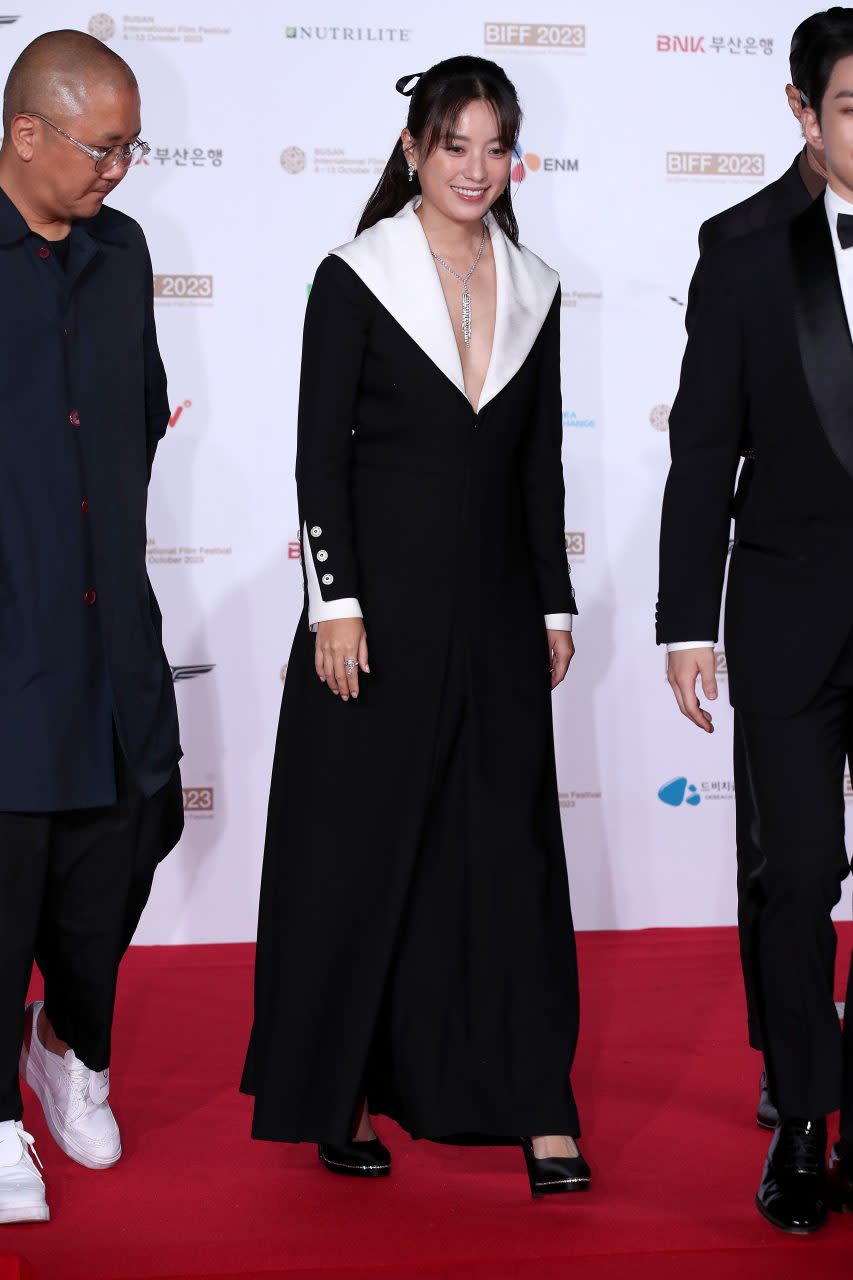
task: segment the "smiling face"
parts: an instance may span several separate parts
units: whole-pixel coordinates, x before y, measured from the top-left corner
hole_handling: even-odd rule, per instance
[[[474,223],[481,219],[505,189],[509,180],[512,157],[511,151],[501,139],[497,115],[490,103],[475,99],[462,108],[451,133],[440,138],[434,150],[425,155],[406,129],[402,132],[403,145],[407,160],[417,169],[423,201],[454,222]]]
[[[19,158],[25,162],[21,168],[28,198],[44,213],[59,220],[90,218],[97,214],[104,199],[125,175],[127,168],[115,167],[102,173],[96,170],[94,161],[38,116],[21,113],[12,122],[12,141]],[[135,87],[124,84],[115,85],[92,83],[87,90],[83,110],[47,115],[51,122],[87,146],[103,149],[136,140],[141,129],[139,92]]]
[[[820,106],[820,119],[812,106],[805,108],[802,117],[804,131],[808,142],[816,148],[823,147],[823,159],[832,185],[842,197],[853,202],[853,54],[841,58],[835,63]]]

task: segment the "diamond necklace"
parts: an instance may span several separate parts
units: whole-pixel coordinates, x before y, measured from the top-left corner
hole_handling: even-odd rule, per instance
[[[472,265],[464,276],[456,271],[445,259],[430,249],[434,261],[463,285],[462,299],[462,334],[466,348],[470,348],[471,334],[471,300],[468,283],[481,258],[486,238],[486,226],[483,222],[481,241]]]

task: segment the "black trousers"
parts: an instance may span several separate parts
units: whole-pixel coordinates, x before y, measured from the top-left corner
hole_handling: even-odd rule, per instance
[[[758,840],[758,817],[753,801],[742,725],[739,712],[734,710],[734,778],[736,798],[736,833],[738,905],[737,912],[740,952],[746,1002],[748,1037],[750,1046],[760,1052],[763,1046],[759,1009],[753,938],[760,900],[756,885],[762,864],[762,855]]]
[[[741,911],[744,970],[767,1066],[771,1094],[783,1116],[817,1118],[842,1108],[842,1137],[853,1142],[853,1016],[846,1019],[843,1035],[833,999],[837,937],[831,915],[850,867],[845,847],[843,779],[846,760],[853,754],[853,639],[811,705],[793,717],[774,719],[739,713],[737,730],[748,787],[746,799],[754,864],[743,868],[741,887],[745,910]],[[853,1015],[853,969],[847,987],[848,1008]]]
[[[112,1024],[119,964],[131,940],[149,896],[156,867],[180,836],[184,817],[179,767],[167,785],[147,799],[132,779],[116,749],[117,801],[112,807],[52,813],[0,813],[0,1121],[22,1117],[18,1072],[22,1041],[24,1004],[34,959],[44,976],[46,1013],[57,1033],[93,1071],[109,1067]]]

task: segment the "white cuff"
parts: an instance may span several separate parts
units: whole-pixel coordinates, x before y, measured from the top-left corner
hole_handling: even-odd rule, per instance
[[[696,648],[707,648],[714,649],[716,643],[712,641],[695,641],[691,642],[679,642],[667,644],[667,652],[674,652]]]
[[[339,600],[322,603],[321,611],[316,614],[312,611],[309,603],[309,629],[315,633],[320,622],[334,620],[340,618],[363,618],[359,602],[356,598],[343,598]]]
[[[308,620],[310,630],[316,631],[319,622],[345,618],[359,618],[363,616],[358,600],[354,598],[342,598],[330,601],[323,601],[318,577],[311,550],[307,526],[303,526],[302,551],[305,563],[308,592]]]
[[[568,613],[545,614],[545,626],[547,630],[559,630],[572,632],[573,615]]]

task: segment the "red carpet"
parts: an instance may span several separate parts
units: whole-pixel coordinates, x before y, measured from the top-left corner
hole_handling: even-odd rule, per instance
[[[18,1255],[0,1253],[0,1280],[35,1280],[34,1274],[27,1262]]]
[[[752,1203],[768,1138],[752,1124],[759,1062],[746,1046],[736,942],[732,929],[580,935],[584,1022],[574,1082],[584,1121],[583,1149],[594,1170],[593,1192],[532,1203],[518,1149],[460,1149],[411,1141],[388,1123],[379,1126],[395,1152],[393,1178],[365,1184],[334,1176],[319,1168],[314,1149],[249,1142],[250,1102],[236,1092],[249,1021],[252,953],[248,946],[134,949],[123,970],[113,1069],[113,1102],[123,1130],[125,1157],[116,1170],[97,1174],[74,1165],[52,1144],[33,1096],[26,1090],[27,1120],[44,1161],[53,1220],[49,1225],[0,1228],[0,1280],[23,1280],[8,1254],[26,1257],[38,1280],[231,1280],[338,1280],[647,1280],[747,1280],[848,1276],[853,1264],[853,1217],[834,1217],[819,1237],[788,1239],[760,1220]],[[853,939],[853,926],[843,926],[841,952],[845,966]]]

